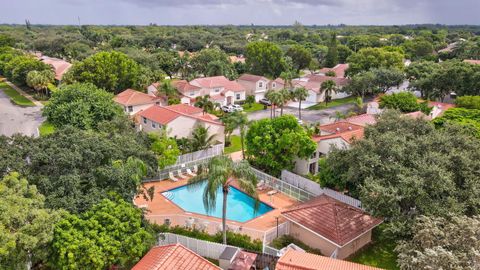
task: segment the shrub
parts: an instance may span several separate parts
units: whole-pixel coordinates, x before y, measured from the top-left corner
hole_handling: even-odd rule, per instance
[[[335,71],[331,70],[329,72],[328,70],[325,74],[325,76],[334,77],[336,77],[336,75]]]
[[[463,97],[458,97],[456,100],[456,104],[459,108],[460,107],[468,109],[475,109],[480,110],[480,96],[461,96]]]
[[[385,95],[380,98],[380,108],[396,109],[401,111],[405,113],[412,112],[420,110],[420,105],[418,104],[416,96],[412,93],[408,92],[402,92],[389,95]]]

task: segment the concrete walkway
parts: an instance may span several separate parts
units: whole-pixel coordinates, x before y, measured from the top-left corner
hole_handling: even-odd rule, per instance
[[[5,81],[7,84],[13,88],[22,95],[34,103],[35,105],[40,107],[41,109],[44,105],[42,103],[36,100],[30,95],[24,91],[23,90],[12,83],[8,81]]]

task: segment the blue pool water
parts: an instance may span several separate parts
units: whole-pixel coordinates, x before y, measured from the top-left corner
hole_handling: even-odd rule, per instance
[[[215,217],[222,218],[222,211],[223,195],[222,190],[220,187],[217,192],[216,205],[215,209],[207,213],[203,203],[203,196],[205,187],[207,183],[206,181],[201,185],[194,189],[189,189],[185,186],[173,189],[162,193],[162,194],[184,210],[188,212],[196,213]],[[227,214],[226,219],[239,222],[245,222],[258,216],[260,216],[274,209],[266,204],[261,202],[255,213],[254,208],[255,201],[253,198],[234,187],[231,187],[227,198]]]

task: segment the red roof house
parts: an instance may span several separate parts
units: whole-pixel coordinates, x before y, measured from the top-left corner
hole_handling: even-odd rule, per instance
[[[335,77],[340,78],[345,78],[345,73],[349,66],[348,64],[339,64],[332,68],[323,68],[319,70],[319,73],[324,75],[328,72],[332,71],[335,72]]]
[[[180,244],[173,244],[169,245],[153,247],[131,270],[194,270],[192,269],[201,270],[219,270],[221,269],[206,259],[197,254]]]
[[[161,105],[165,103],[162,98],[151,95],[138,91],[131,89],[127,89],[122,92],[118,94],[114,97],[114,101],[123,107],[125,112],[131,115],[133,115],[142,110],[144,110],[154,105]]]
[[[343,259],[353,254],[371,241],[371,230],[375,227],[382,223],[382,220],[369,215],[361,209],[344,203],[325,195],[321,195],[311,200],[283,212],[281,215],[291,222],[290,234],[309,245],[320,250],[327,256],[332,256]]]
[[[277,262],[275,270],[381,270],[378,268],[345,261],[331,258],[314,254],[289,249]]]

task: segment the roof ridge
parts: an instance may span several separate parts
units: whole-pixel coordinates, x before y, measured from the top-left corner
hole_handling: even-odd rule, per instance
[[[163,106],[154,105],[165,109],[166,109],[170,111],[186,117],[188,117],[199,120],[209,122],[213,124],[215,124],[222,125],[222,124],[216,121],[211,120],[200,117],[193,115],[189,115],[189,114],[178,111],[171,108],[168,108],[168,106]],[[154,107],[153,105],[152,107]]]

